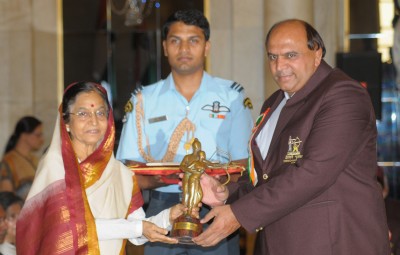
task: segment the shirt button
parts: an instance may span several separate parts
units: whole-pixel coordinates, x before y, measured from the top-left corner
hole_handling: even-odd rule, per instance
[[[268,175],[267,174],[263,174],[263,179],[266,180],[268,179]]]

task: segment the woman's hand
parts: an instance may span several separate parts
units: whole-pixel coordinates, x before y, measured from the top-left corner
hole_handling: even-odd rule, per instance
[[[176,205],[170,208],[170,216],[169,218],[171,226],[175,220],[180,216],[187,212],[188,208],[186,207],[182,204],[176,204]],[[191,216],[196,218],[199,219],[199,212],[202,205],[202,203],[200,203],[199,202],[198,207],[194,207],[192,210],[192,212]]]
[[[188,208],[186,207],[182,204],[176,204],[170,208],[170,212],[169,217],[170,224],[174,224],[173,223],[178,217],[182,215],[186,212]]]
[[[151,242],[161,242],[165,243],[172,244],[178,243],[178,240],[167,236],[168,232],[168,230],[161,228],[150,222],[146,221],[142,221],[143,223],[143,235]]]

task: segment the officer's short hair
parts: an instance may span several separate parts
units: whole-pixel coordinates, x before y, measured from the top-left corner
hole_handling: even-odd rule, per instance
[[[194,9],[190,9],[186,10],[181,10],[177,11],[170,16],[169,17],[164,24],[162,30],[162,37],[164,41],[166,39],[171,25],[176,22],[182,22],[187,25],[193,25],[198,27],[202,29],[205,37],[206,41],[208,41],[210,37],[210,28],[209,23],[207,19],[203,14],[201,11]]]

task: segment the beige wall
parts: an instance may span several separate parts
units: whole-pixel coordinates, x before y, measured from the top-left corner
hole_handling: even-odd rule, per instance
[[[1,83],[0,88],[0,113],[2,117],[0,124],[0,153],[2,153],[6,142],[11,134],[18,119],[25,115],[33,115],[43,121],[46,143],[47,145],[53,129],[57,106],[57,81],[59,66],[57,61],[58,37],[57,28],[58,22],[57,13],[58,1],[50,0],[2,0],[0,4],[0,76]]]
[[[208,70],[211,74],[236,81],[244,86],[246,95],[251,98],[253,105],[253,119],[257,116],[262,104],[264,100],[264,62],[264,42],[263,5],[263,0],[249,0],[245,1],[239,0],[208,0],[206,6],[206,14],[209,18],[211,29],[211,41],[212,47],[209,62]]]

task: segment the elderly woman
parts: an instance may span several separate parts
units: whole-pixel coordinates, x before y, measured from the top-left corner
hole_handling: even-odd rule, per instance
[[[188,210],[182,205],[177,205],[160,213],[156,216],[146,219],[142,208],[143,200],[134,174],[120,162],[115,159],[113,153],[115,128],[112,110],[107,100],[106,92],[100,85],[89,82],[79,82],[71,85],[65,90],[51,144],[40,163],[31,189],[17,223],[17,254],[53,254],[122,254],[125,244],[124,239],[128,239],[136,245],[142,244],[148,240],[177,244],[177,240],[167,237],[168,230],[164,229],[170,227],[170,222]]]

